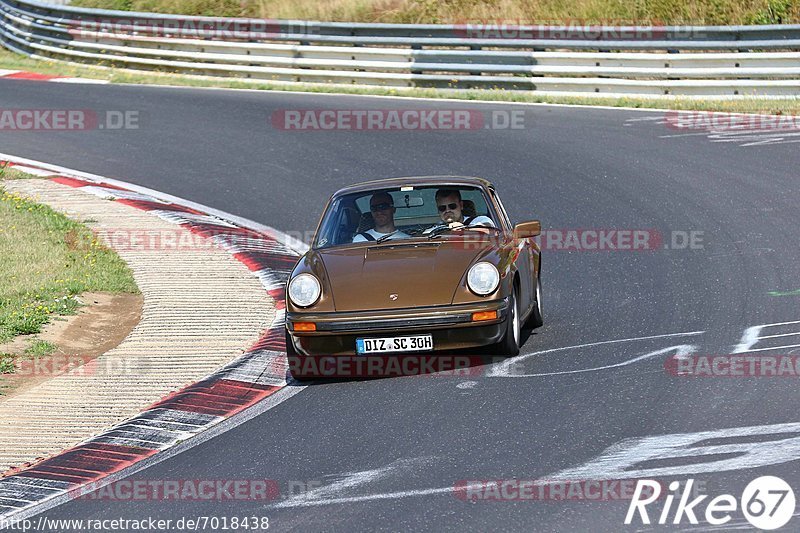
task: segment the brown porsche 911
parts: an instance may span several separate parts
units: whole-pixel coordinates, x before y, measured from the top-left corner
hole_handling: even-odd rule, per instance
[[[397,178],[362,183],[339,190],[330,199],[324,211],[311,248],[297,263],[286,286],[286,348],[290,356],[404,354],[492,346],[492,352],[515,356],[519,350],[522,323],[534,328],[542,325],[540,270],[540,248],[532,238],[540,233],[540,221],[528,221],[513,226],[492,184],[481,178],[436,176]]]

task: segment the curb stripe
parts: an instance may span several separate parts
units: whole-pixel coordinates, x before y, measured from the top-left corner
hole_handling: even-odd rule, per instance
[[[153,202],[145,200],[123,199],[118,199],[117,202],[132,207],[147,211],[151,210],[167,208],[172,211],[189,213],[194,214],[202,214],[202,213],[191,208],[182,206],[173,203],[167,204],[159,202]],[[57,181],[54,178],[53,181]]]
[[[0,79],[11,79],[63,83],[80,83],[103,84],[109,84],[109,81],[89,78],[71,77],[65,76],[49,75],[35,72],[25,71],[0,70]]]
[[[190,386],[151,406],[151,408],[167,408],[220,416],[229,416],[276,392],[280,387],[269,386],[224,379],[220,379],[211,383],[205,383],[201,382]]]
[[[94,186],[98,184],[85,180],[82,179],[64,176],[54,176],[48,179],[54,182],[76,188],[83,187]],[[123,190],[122,188],[114,185],[104,184],[103,187],[109,189]],[[21,166],[11,163],[9,164],[12,166]]]
[[[207,378],[169,394],[137,415],[74,447],[37,463],[7,473],[0,480],[0,519],[7,517],[125,469],[201,432],[271,396],[286,386],[287,366],[283,320],[285,316],[284,285],[299,255],[272,234],[243,227],[236,223],[196,209],[169,202],[114,184],[87,180],[60,172],[47,179],[152,213],[193,233],[213,240],[251,270],[275,301],[276,315],[272,324],[247,352]],[[46,169],[25,163],[19,167]]]
[[[32,72],[24,71],[21,71],[3,76],[3,78],[8,79],[20,79],[40,81],[48,81],[57,78],[58,76],[49,75]]]

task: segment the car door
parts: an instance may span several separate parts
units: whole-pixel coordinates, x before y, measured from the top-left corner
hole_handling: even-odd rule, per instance
[[[514,243],[518,246],[518,253],[515,263],[520,279],[520,308],[525,311],[530,310],[535,298],[535,285],[534,281],[536,276],[532,251],[530,244],[530,239],[525,239],[518,243]],[[513,225],[499,197],[493,189],[489,191],[492,199],[501,220],[501,223],[508,235],[513,235]]]

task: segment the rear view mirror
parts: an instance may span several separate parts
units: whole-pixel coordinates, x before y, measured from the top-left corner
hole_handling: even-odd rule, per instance
[[[539,220],[520,222],[519,224],[515,225],[513,232],[515,239],[524,239],[537,236],[541,234],[541,224]]]
[[[408,208],[413,207],[422,207],[424,204],[422,197],[416,196],[412,196],[408,194],[404,194],[399,204],[394,207],[404,207]]]

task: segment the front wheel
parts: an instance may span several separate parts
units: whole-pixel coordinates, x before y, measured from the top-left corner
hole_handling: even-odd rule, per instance
[[[525,326],[531,329],[541,327],[543,324],[542,289],[540,276],[537,276],[536,283],[536,290],[534,306],[526,322]]]
[[[515,287],[509,299],[509,315],[506,321],[506,330],[503,338],[496,346],[497,351],[500,355],[513,356],[519,355],[521,331],[517,292]]]

